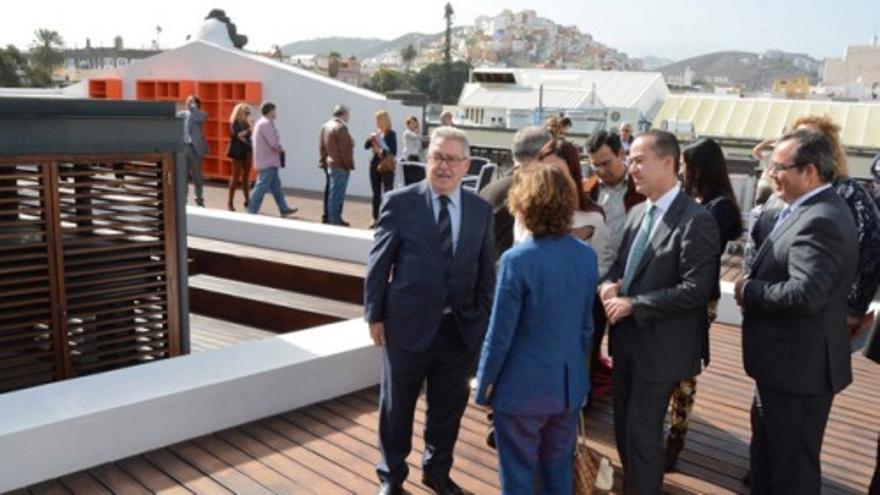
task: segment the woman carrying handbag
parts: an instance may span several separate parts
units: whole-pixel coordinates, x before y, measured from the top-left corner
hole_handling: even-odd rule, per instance
[[[393,189],[394,171],[396,166],[397,140],[396,134],[392,129],[391,119],[387,111],[380,111],[375,114],[377,131],[372,133],[366,141],[363,148],[372,150],[373,154],[370,164],[370,181],[372,189],[372,217],[373,221],[369,228],[375,228],[378,218],[382,195]]]

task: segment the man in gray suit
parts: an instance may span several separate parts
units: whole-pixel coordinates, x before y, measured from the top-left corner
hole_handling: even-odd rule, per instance
[[[708,363],[708,305],[712,289],[717,282],[718,227],[712,215],[682,191],[678,178],[680,150],[675,135],[662,131],[650,131],[637,137],[630,150],[630,174],[637,191],[647,197],[647,201],[633,207],[627,218],[620,252],[600,289],[600,296],[611,326],[611,349],[614,360],[613,375],[613,402],[616,443],[624,469],[626,493],[657,494],[661,492],[664,466],[663,422],[670,394],[679,381],[698,376],[702,369],[701,363]]]
[[[203,188],[204,184],[203,173],[203,160],[210,150],[204,134],[204,125],[207,118],[207,113],[201,110],[201,99],[195,95],[191,95],[186,100],[185,109],[176,115],[184,120],[184,137],[186,161],[189,174],[192,178],[195,188],[196,204],[204,208]]]
[[[772,155],[770,166],[779,197],[787,206],[778,212],[769,229],[760,229],[755,240],[759,247],[748,278],[736,281],[735,294],[742,308],[743,359],[746,372],[757,382],[757,394],[751,412],[752,436],[750,449],[752,494],[784,493],[819,494],[821,486],[820,454],[824,432],[834,396],[852,381],[849,335],[846,323],[847,295],[855,277],[858,249],[857,231],[847,204],[832,190],[830,183],[834,174],[834,161],[831,144],[820,132],[799,130],[780,138]],[[766,210],[761,217],[773,214]]]

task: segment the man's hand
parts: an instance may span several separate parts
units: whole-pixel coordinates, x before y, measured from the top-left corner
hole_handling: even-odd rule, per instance
[[[849,329],[851,341],[860,338],[862,334],[870,329],[876,316],[872,311],[862,316],[847,315],[847,325]]]
[[[745,284],[748,279],[744,276],[740,276],[735,282],[734,291],[735,299],[739,307],[742,308],[743,304],[743,293]]]
[[[600,299],[603,303],[618,296],[620,289],[622,285],[622,280],[617,280],[619,281],[611,282],[609,281],[602,284],[599,289],[599,295]]]
[[[610,324],[615,324],[624,318],[632,315],[632,304],[630,299],[625,297],[614,297],[605,302],[605,310],[609,320]]]
[[[383,322],[376,322],[374,323],[369,323],[369,327],[370,335],[372,339],[375,346],[380,347],[385,347],[385,337],[384,326]]]

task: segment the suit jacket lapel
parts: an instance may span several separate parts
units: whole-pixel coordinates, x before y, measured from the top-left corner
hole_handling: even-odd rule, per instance
[[[792,213],[783,222],[776,230],[769,233],[761,244],[753,262],[752,271],[753,272],[771,249],[774,242],[787,232],[812,205],[822,199],[830,189],[814,196],[802,204]],[[772,229],[775,224],[775,220],[772,224],[768,225],[768,229]]]
[[[653,258],[655,253],[660,249],[676,225],[678,224],[681,213],[685,205],[685,194],[682,190],[675,198],[670,206],[669,210],[656,220],[658,223],[649,244],[636,269],[633,279],[634,281],[648,265]]]

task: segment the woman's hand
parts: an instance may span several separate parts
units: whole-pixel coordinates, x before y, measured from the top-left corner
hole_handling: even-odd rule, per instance
[[[576,238],[588,242],[593,237],[595,229],[593,226],[588,226],[572,229],[571,234]]]

